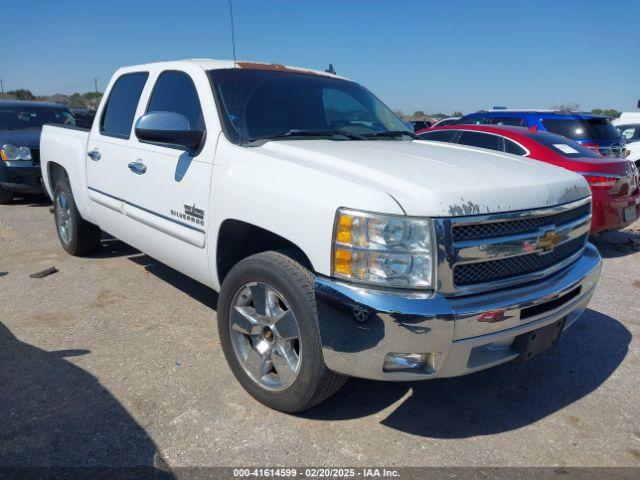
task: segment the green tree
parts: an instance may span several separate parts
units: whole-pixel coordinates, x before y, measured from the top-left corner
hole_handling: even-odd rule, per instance
[[[580,104],[576,103],[573,103],[569,102],[571,103],[555,105],[551,107],[552,110],[570,112],[576,112],[580,111]]]
[[[459,111],[454,111],[451,116],[454,117],[462,117],[463,115],[463,113]]]
[[[30,90],[24,89],[15,89],[17,90],[12,90],[7,92],[7,94],[14,97],[19,100],[25,100],[32,101],[36,98]]]
[[[606,109],[596,108],[591,110],[591,113],[598,115],[601,115],[613,118],[618,118],[621,114],[621,112],[615,109]]]

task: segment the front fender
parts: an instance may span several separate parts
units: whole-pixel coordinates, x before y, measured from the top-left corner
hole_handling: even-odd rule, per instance
[[[278,235],[297,245],[307,256],[317,273],[330,276],[333,228],[337,209],[341,207],[391,214],[405,214],[398,204],[388,193],[343,178],[321,168],[266,154],[255,148],[237,146],[221,138],[216,155],[213,176],[211,207],[212,217],[208,245],[211,258],[216,258],[219,226],[227,219],[239,220],[262,228]],[[212,277],[216,289],[220,288],[216,263],[212,262]]]

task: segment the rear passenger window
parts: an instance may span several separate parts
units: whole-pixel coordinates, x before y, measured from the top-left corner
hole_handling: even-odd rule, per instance
[[[183,115],[188,119],[191,130],[204,131],[204,121],[199,99],[194,83],[186,73],[177,71],[166,71],[161,73],[155,85],[147,111],[147,112],[162,111],[179,113]]]
[[[460,136],[458,143],[465,145],[489,149],[493,150],[502,151],[502,137],[496,135],[492,135],[479,132],[463,131]]]
[[[446,142],[453,142],[454,137],[457,132],[456,130],[440,130],[436,131],[426,132],[417,136],[421,140],[437,141]]]
[[[494,117],[492,120],[492,124],[498,125],[513,126],[518,126],[525,127],[526,125],[524,118],[518,117]]]
[[[527,155],[527,151],[514,142],[508,139],[504,138],[505,146],[505,152],[521,156]]]
[[[101,121],[100,132],[104,135],[127,139],[129,138],[135,113],[137,108],[142,91],[148,77],[148,73],[144,72],[125,74],[118,78],[111,91]]]

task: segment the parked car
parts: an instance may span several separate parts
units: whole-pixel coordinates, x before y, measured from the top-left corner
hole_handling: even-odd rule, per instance
[[[440,120],[433,125],[432,124],[432,128],[438,127],[445,126],[457,123],[457,121],[462,117],[448,117]]]
[[[637,219],[640,212],[640,188],[637,167],[628,160],[602,156],[565,137],[547,132],[533,132],[526,128],[491,125],[454,125],[446,127],[436,128],[418,136],[421,140],[442,141],[483,148],[531,158],[564,168],[582,175],[590,185],[593,201],[591,233],[596,234],[606,230],[612,230],[624,228]]]
[[[96,112],[96,111],[91,109],[85,108],[72,108],[71,111],[76,121],[76,125],[83,127],[90,128],[93,122]]]
[[[600,274],[600,256],[588,240],[591,207],[590,190],[583,177],[527,158],[515,163],[509,155],[417,141],[390,109],[359,84],[328,73],[260,63],[195,60],[143,65],[118,69],[108,86],[92,128],[45,126],[41,142],[44,182],[54,202],[54,218],[62,248],[77,256],[99,247],[101,229],[219,292],[217,318],[220,342],[233,374],[252,396],[273,408],[292,413],[311,407],[338,390],[347,376],[390,381],[427,379],[463,375],[517,359],[527,361],[556,344],[560,334],[584,312]]]
[[[427,130],[431,127],[431,122],[429,121],[410,121],[413,127],[413,131],[417,134]]]
[[[0,100],[0,204],[7,204],[12,201],[15,193],[42,193],[39,148],[40,137],[42,126],[46,123],[74,125],[74,119],[69,110],[60,104],[39,102]]]
[[[615,123],[617,128],[625,139],[627,151],[627,159],[634,162],[640,170],[640,120],[636,123]]]
[[[640,110],[635,112],[622,112],[619,118],[613,120],[612,123],[616,126],[623,124],[640,124]],[[640,101],[639,103],[639,109],[640,107]]]
[[[574,140],[584,146],[605,156],[624,158],[626,154],[625,142],[623,138],[607,117],[584,113],[562,112],[547,110],[487,110],[465,115],[456,123],[463,124],[487,124],[525,127],[536,130],[554,133]]]

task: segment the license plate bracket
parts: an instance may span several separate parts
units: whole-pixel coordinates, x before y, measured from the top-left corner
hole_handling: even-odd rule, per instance
[[[524,363],[532,360],[538,356],[554,347],[557,343],[562,332],[565,322],[566,316],[544,327],[517,336],[512,345],[512,349],[520,353],[518,360]]]
[[[637,216],[636,210],[636,206],[632,206],[628,207],[624,207],[624,221],[626,222],[630,222],[635,220]]]

